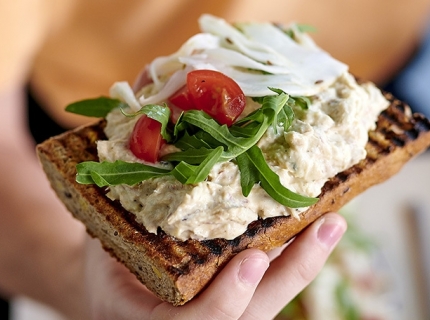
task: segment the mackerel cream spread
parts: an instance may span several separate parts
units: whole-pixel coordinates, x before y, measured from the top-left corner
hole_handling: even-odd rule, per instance
[[[268,165],[280,178],[282,185],[299,194],[312,197],[318,196],[324,183],[331,177],[355,164],[366,157],[365,147],[368,137],[368,131],[374,129],[377,115],[389,105],[380,91],[371,83],[358,84],[345,65],[332,58],[294,25],[286,29],[267,23],[253,23],[230,25],[224,20],[206,14],[199,20],[202,32],[191,38],[175,53],[170,56],[157,58],[147,68],[152,82],[135,93],[126,83],[115,83],[111,89],[111,96],[127,102],[131,109],[137,111],[145,104],[162,103],[185,84],[187,71],[198,69],[208,69],[220,71],[236,81],[247,97],[246,115],[261,106],[251,98],[275,94],[268,87],[278,88],[292,96],[305,96],[310,102],[307,109],[294,108],[295,118],[287,131],[281,126],[277,128],[270,127],[258,143]],[[181,240],[223,238],[232,239],[245,232],[249,223],[260,218],[294,215],[297,219],[306,208],[288,208],[275,201],[259,185],[255,185],[247,197],[243,196],[240,181],[240,171],[234,161],[216,163],[205,181],[193,185],[183,184],[171,176],[150,179],[133,186],[123,185],[110,186],[108,196],[113,200],[119,200],[124,208],[136,216],[136,221],[143,224],[149,232],[156,233],[159,226],[169,234]],[[100,161],[124,160],[130,162],[142,162],[129,150],[128,141],[138,117],[125,117],[120,110],[114,110],[107,117],[106,134],[109,140],[97,142]],[[160,162],[154,165],[162,167],[170,165]],[[166,146],[164,152],[168,152],[175,146]]]

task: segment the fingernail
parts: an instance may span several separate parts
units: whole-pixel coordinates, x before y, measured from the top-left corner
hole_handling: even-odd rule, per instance
[[[334,247],[334,245],[338,242],[345,231],[345,228],[340,224],[338,220],[328,217],[323,217],[317,232],[317,236],[319,241],[324,244],[330,249]]]
[[[259,283],[265,272],[269,266],[268,260],[260,258],[262,257],[251,256],[243,260],[240,265],[239,274],[239,279],[245,284],[254,286]]]

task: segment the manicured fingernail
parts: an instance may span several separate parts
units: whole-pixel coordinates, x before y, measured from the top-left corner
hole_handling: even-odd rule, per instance
[[[345,231],[345,228],[340,224],[338,220],[328,217],[323,217],[318,230],[317,235],[320,242],[324,244],[330,249],[338,242]]]
[[[269,266],[269,264],[267,260],[260,257],[252,256],[243,260],[240,265],[239,274],[239,279],[245,284],[254,286],[259,283],[262,277]]]

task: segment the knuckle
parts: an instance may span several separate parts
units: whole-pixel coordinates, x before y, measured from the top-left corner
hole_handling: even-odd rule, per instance
[[[299,263],[298,264],[295,270],[295,277],[294,277],[298,282],[306,284],[310,283],[317,275],[321,268],[320,264],[316,262],[316,258],[315,256],[313,257],[309,257],[305,259]]]
[[[209,314],[205,314],[207,320],[233,320],[238,319],[239,316],[231,313],[234,313],[235,308],[229,308],[230,304],[221,306],[219,305],[213,304],[210,309]]]

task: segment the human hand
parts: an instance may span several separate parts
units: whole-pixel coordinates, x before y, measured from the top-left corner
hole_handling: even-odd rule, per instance
[[[271,319],[305,287],[311,282],[323,266],[330,253],[346,229],[346,221],[339,214],[329,213],[320,218],[311,225],[290,244],[267,254],[257,249],[248,249],[235,256],[224,268],[208,287],[198,296],[183,306],[175,307],[159,299],[148,290],[122,265],[109,256],[101,247],[97,240],[88,240],[87,277],[90,311],[93,319],[134,319]]]

